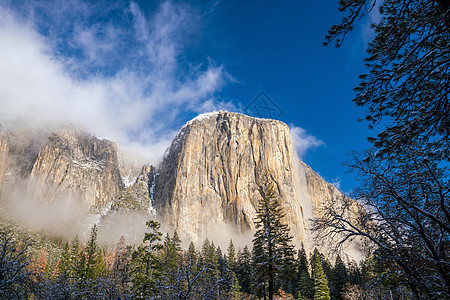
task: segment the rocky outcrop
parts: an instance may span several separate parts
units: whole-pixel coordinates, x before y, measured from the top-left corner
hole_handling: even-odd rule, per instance
[[[12,187],[19,184],[30,175],[34,163],[40,150],[48,136],[48,132],[44,130],[33,130],[29,128],[25,128],[20,126],[14,126],[12,128],[2,125],[0,128],[0,188],[5,189]]]
[[[194,240],[206,238],[210,228],[228,224],[235,224],[240,232],[254,229],[255,212],[260,198],[260,185],[264,171],[268,172],[276,185],[280,201],[287,212],[286,219],[297,242],[305,240],[305,229],[306,221],[302,205],[311,205],[308,196],[307,186],[303,184],[299,174],[299,162],[292,146],[290,132],[287,125],[279,121],[253,118],[238,113],[219,112],[202,115],[187,123],[181,130],[168,150],[160,167],[160,176],[156,187],[155,208],[166,223],[178,230],[178,232]]]
[[[114,211],[140,211],[142,212],[147,211],[152,214],[156,213],[155,212],[152,205],[152,197],[151,192],[153,187],[154,190],[154,185],[156,173],[155,167],[151,165],[144,165],[132,184],[130,184],[112,204],[110,208]]]
[[[52,203],[59,196],[72,197],[82,203],[85,208],[98,209],[107,205],[125,188],[120,174],[117,153],[117,145],[107,140],[100,140],[73,127],[66,127],[61,130],[53,133],[39,152],[31,171],[31,184],[36,197]]]

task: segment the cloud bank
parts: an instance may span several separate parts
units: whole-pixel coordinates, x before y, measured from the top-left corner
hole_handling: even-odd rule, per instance
[[[143,153],[152,163],[156,162],[167,147],[175,133],[178,117],[184,113],[200,113],[210,109],[230,108],[231,103],[222,103],[215,98],[215,94],[226,84],[229,77],[223,67],[206,58],[203,62],[187,61],[182,54],[191,37],[198,29],[201,17],[189,6],[168,1],[160,3],[158,7],[149,13],[140,8],[136,2],[95,3],[78,0],[65,1],[24,1],[19,5],[12,2],[0,5],[0,122],[24,121],[35,126],[53,123],[73,123],[102,137],[111,139],[137,152]]]
[[[325,144],[324,142],[313,136],[307,133],[303,128],[290,124],[290,130],[292,142],[294,148],[300,158],[304,158],[304,156],[308,150],[313,149]]]

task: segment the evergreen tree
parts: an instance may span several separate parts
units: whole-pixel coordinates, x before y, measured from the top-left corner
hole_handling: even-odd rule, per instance
[[[378,15],[377,22],[372,25],[374,37],[367,47],[366,74],[362,74],[354,103],[364,108],[364,118],[370,128],[376,128],[377,136],[367,137],[375,149],[353,154],[348,165],[361,183],[352,196],[364,206],[356,212],[348,199],[340,206],[333,202],[322,210],[328,212],[318,217],[317,228],[327,228],[326,236],[333,236],[341,241],[349,241],[360,238],[375,245],[387,266],[385,277],[406,277],[402,284],[407,285],[417,298],[441,299],[450,298],[450,268],[449,259],[450,229],[449,225],[450,215],[449,194],[450,86],[450,0],[414,1],[386,0],[348,0],[339,2],[339,10],[345,14],[341,23],[330,27],[327,43],[336,40],[339,47],[346,34],[354,28],[357,22],[375,10]]]
[[[295,261],[295,255],[294,257],[295,252],[290,249],[283,255],[282,265],[279,274],[277,282],[279,288],[280,288],[287,293],[294,295],[296,290],[297,282],[296,277],[297,273]]]
[[[160,262],[158,258],[158,252],[163,247],[160,243],[162,234],[159,230],[161,225],[155,221],[151,220],[146,223],[150,232],[145,233],[143,244],[138,247],[132,254],[132,276],[133,290],[134,288],[136,298],[141,299],[157,294],[157,283],[159,279],[161,271]]]
[[[80,269],[79,271],[80,265],[80,256],[81,248],[79,238],[77,234],[71,244],[70,257],[70,273],[71,277],[78,278],[78,274],[80,274]],[[84,264],[83,267],[84,269]]]
[[[301,299],[305,298],[312,299],[314,294],[313,284],[309,272],[309,267],[308,261],[305,250],[302,243],[301,248],[298,250],[297,263],[297,289],[296,291],[297,299]]]
[[[71,255],[70,250],[69,243],[66,242],[63,247],[62,252],[61,258],[58,265],[59,271],[59,276],[63,276],[63,277],[67,278],[70,276],[71,266],[71,261],[70,263]]]
[[[98,254],[99,254],[97,242],[97,229],[96,225],[94,225],[91,230],[90,238],[89,239],[87,243],[85,248],[86,258],[86,264],[85,268],[86,278],[93,279],[97,277],[98,273],[98,268],[99,259]]]
[[[236,274],[242,291],[246,293],[250,293],[251,291],[252,266],[252,261],[251,254],[248,248],[248,246],[245,246],[242,251],[239,251],[237,257],[237,261]]]
[[[238,280],[236,273],[236,259],[235,248],[231,239],[227,250],[226,263],[224,274],[224,288],[225,294],[227,299],[237,299],[239,292],[240,288]]]
[[[29,245],[25,243],[20,243],[16,240],[16,236],[11,232],[5,231],[2,227],[0,230],[0,299],[28,299],[28,295],[29,291],[34,289],[35,283],[33,280],[37,275],[29,268],[30,264],[27,253],[28,247]]]
[[[177,232],[175,230],[172,239],[168,233],[166,236],[163,245],[161,260],[161,265],[162,269],[160,283],[161,288],[163,293],[166,297],[170,297],[170,295],[174,295],[180,288],[180,284],[183,284],[180,281],[180,275],[182,260],[181,251],[182,253],[181,245],[181,241],[178,236]]]
[[[342,260],[339,255],[336,258],[335,264],[331,274],[331,291],[330,295],[332,299],[336,299],[338,300],[342,299],[341,294],[343,290],[343,288],[348,281],[348,276],[346,268]]]
[[[190,269],[192,274],[197,274],[198,270],[198,259],[199,259],[194,243],[191,241],[188,248],[187,253],[187,259],[188,265]]]
[[[208,299],[215,299],[219,291],[218,287],[219,279],[218,259],[217,254],[216,248],[213,242],[211,242],[206,238],[202,247],[201,263],[202,275],[201,285],[202,287],[202,294],[203,298]]]
[[[322,267],[322,262],[318,251],[315,248],[312,261],[313,271],[314,296],[313,300],[330,300],[330,291],[328,285],[328,281],[324,271]]]
[[[124,291],[129,280],[131,268],[131,250],[126,244],[125,237],[122,235],[120,240],[116,248],[115,253],[114,262],[112,267],[114,276],[118,281],[120,286],[121,291]]]
[[[287,262],[293,259],[294,255],[294,247],[292,244],[292,236],[289,235],[289,229],[287,225],[282,222],[285,214],[278,200],[273,183],[268,174],[265,174],[260,192],[262,196],[256,214],[256,218],[255,222],[256,230],[253,241],[253,252],[256,281],[256,285],[260,287],[265,287],[265,283],[267,282],[269,300],[272,300],[275,289],[274,285],[276,281],[282,279],[281,275],[286,271],[285,266],[292,264]]]
[[[216,249],[217,256],[218,260],[218,268],[220,273],[220,277],[224,277],[226,266],[226,260],[224,255],[219,245]]]

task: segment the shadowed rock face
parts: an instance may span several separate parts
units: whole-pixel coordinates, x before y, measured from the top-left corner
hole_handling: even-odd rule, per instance
[[[80,199],[86,208],[100,208],[112,201],[114,197],[125,188],[120,174],[117,153],[117,145],[107,140],[100,140],[72,127],[67,127],[57,132],[54,132],[40,151],[31,171],[31,180],[36,196],[47,201],[52,202],[58,195],[62,194]]]
[[[286,221],[289,225],[297,243],[306,240],[306,223],[312,212],[314,204],[319,203],[321,197],[329,196],[329,192],[341,195],[333,186],[325,182],[307,166],[300,162],[292,146],[290,133],[287,125],[279,121],[254,118],[235,113],[220,112],[203,115],[187,123],[181,130],[168,150],[160,167],[160,176],[156,186],[155,207],[165,222],[182,234],[194,240],[208,237],[213,239],[211,228],[229,224],[236,225],[237,230],[241,232],[255,229],[254,220],[258,202],[261,197],[259,190],[263,172],[267,171],[275,183],[279,198],[287,214]]]

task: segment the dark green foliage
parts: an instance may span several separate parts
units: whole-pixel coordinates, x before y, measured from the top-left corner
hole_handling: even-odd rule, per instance
[[[197,251],[196,251],[194,243],[191,241],[188,248],[187,255],[187,263],[189,267],[192,271],[193,273],[197,273],[198,269],[198,263],[199,259]]]
[[[206,239],[202,247],[201,259],[200,268],[202,273],[201,278],[201,285],[202,293],[206,299],[214,299],[218,293],[219,289],[219,278],[220,273],[218,267],[219,267],[217,253],[214,243]]]
[[[298,250],[297,263],[297,276],[296,274],[297,284],[296,291],[294,295],[296,295],[298,299],[302,299],[305,297],[309,299],[313,299],[314,292],[313,283],[309,273],[309,267],[307,256],[303,246]]]
[[[167,234],[164,241],[160,259],[161,261],[161,273],[158,285],[163,287],[161,292],[167,297],[171,295],[175,294],[176,291],[180,282],[179,276],[182,262],[181,250],[181,241],[178,236],[176,230],[171,238],[169,234]]]
[[[445,0],[423,1],[409,1],[391,0],[385,1],[363,0],[352,0],[350,1],[340,1],[340,10],[348,13],[341,24],[332,26],[327,37],[328,42],[337,39],[339,45],[342,37],[353,28],[354,22],[370,12],[376,2],[382,5],[378,8],[383,20],[374,26],[375,38],[369,45],[366,63],[369,73],[360,76],[361,82],[356,90],[358,94],[354,101],[359,106],[365,106],[367,114],[365,118],[371,126],[377,126],[382,119],[386,127],[376,138],[370,139],[382,152],[403,149],[405,144],[413,144],[418,143],[433,151],[435,156],[449,159],[448,143],[450,123],[450,105],[448,96],[450,83],[449,71],[450,57],[448,50],[450,46],[450,17],[449,2]]]
[[[220,274],[221,277],[223,277],[225,273],[226,267],[226,259],[219,245],[216,249],[217,256],[218,260],[218,267]]]
[[[312,260],[313,273],[314,295],[314,300],[330,300],[330,291],[328,285],[328,281],[324,271],[322,267],[322,261],[319,252],[315,248]]]
[[[59,264],[59,273],[61,276],[68,277],[70,276],[71,266],[71,258],[70,247],[68,242],[66,242],[63,247],[63,250]]]
[[[252,268],[251,261],[251,254],[248,248],[248,246],[245,246],[242,251],[239,251],[237,257],[237,261],[236,274],[242,291],[246,293],[250,293],[251,291]]]
[[[162,249],[163,245],[160,243],[162,234],[159,230],[161,225],[155,221],[151,220],[147,222],[147,226],[150,232],[145,233],[145,236],[143,240],[143,244],[138,247],[132,254],[132,278],[133,288],[137,298],[144,298],[148,295],[153,295],[158,292],[157,285],[161,272],[161,263],[158,257],[157,251]]]
[[[227,299],[237,299],[239,292],[240,288],[238,279],[236,273],[236,267],[237,265],[235,249],[231,239],[228,247],[225,262],[226,266],[225,267],[223,278],[224,293]]]
[[[99,263],[101,263],[101,261],[99,255],[99,251],[97,243],[97,228],[95,224],[91,230],[91,234],[89,239],[86,245],[85,251],[86,255],[85,273],[85,277],[91,279],[96,278],[99,273]]]
[[[330,295],[332,299],[338,299],[338,300],[342,299],[341,294],[344,286],[348,281],[347,271],[345,266],[342,260],[339,255],[336,258],[335,264],[331,272],[330,281],[331,292]]]
[[[265,174],[261,188],[261,199],[256,214],[255,225],[256,229],[253,242],[253,261],[255,276],[255,286],[259,289],[264,289],[267,282],[269,300],[273,299],[273,295],[276,290],[276,283],[283,284],[287,281],[285,276],[292,271],[288,269],[294,265],[294,247],[292,244],[292,236],[289,235],[289,229],[287,225],[282,222],[285,214],[278,200],[273,183],[268,174]]]

